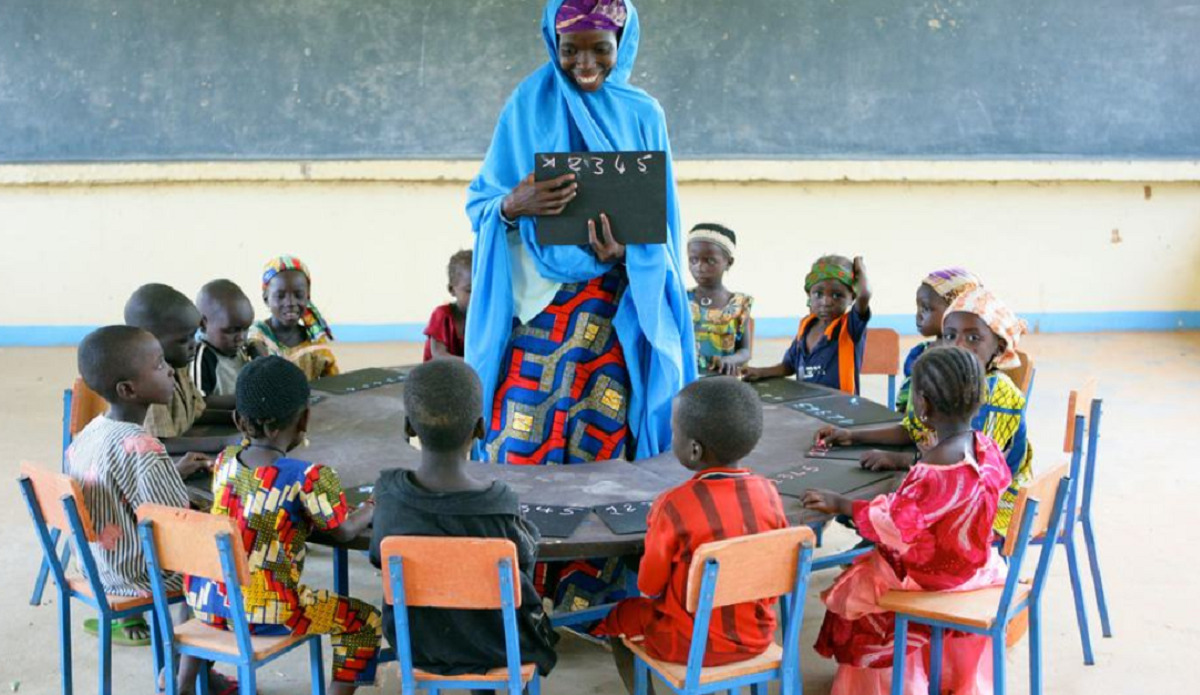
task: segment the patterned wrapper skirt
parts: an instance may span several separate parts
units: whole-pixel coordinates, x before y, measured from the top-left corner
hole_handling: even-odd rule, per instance
[[[563,285],[547,308],[529,322],[515,327],[507,347],[501,379],[496,391],[485,446],[489,461],[522,465],[571,464],[624,457],[628,437],[627,416],[630,382],[622,348],[612,322],[627,282],[623,266],[590,281]]]

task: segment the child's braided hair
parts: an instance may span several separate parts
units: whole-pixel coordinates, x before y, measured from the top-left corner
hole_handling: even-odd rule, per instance
[[[268,430],[277,430],[290,425],[308,405],[310,390],[307,378],[297,366],[280,356],[268,356],[251,361],[241,370],[236,383],[236,409],[247,430],[244,434],[252,438],[265,436]]]
[[[977,358],[966,349],[954,346],[936,346],[925,351],[918,359],[912,368],[912,383],[914,391],[919,392],[938,413],[951,417],[971,417],[978,410],[983,399],[984,383],[984,371]]]

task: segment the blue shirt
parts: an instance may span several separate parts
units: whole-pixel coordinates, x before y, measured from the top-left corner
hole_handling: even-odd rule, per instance
[[[784,356],[782,362],[795,370],[796,379],[825,386],[836,389],[840,388],[839,372],[840,362],[838,343],[840,329],[834,331],[832,337],[822,335],[814,349],[809,353],[806,343],[806,335],[817,323],[813,322],[805,331],[792,342]],[[859,389],[859,372],[861,367],[865,342],[863,338],[871,315],[869,310],[865,315],[860,315],[853,306],[848,313],[848,319],[845,325],[854,344],[855,394]]]

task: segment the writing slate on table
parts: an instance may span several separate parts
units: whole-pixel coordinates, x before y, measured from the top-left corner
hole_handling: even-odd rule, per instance
[[[891,477],[894,473],[871,471],[860,467],[857,463],[838,461],[827,461],[819,464],[807,463],[785,471],[768,476],[777,486],[780,494],[799,498],[808,489],[824,489],[843,494]]]
[[[829,395],[829,391],[791,378],[773,378],[749,383],[758,393],[763,402],[773,404],[779,404]]]
[[[592,508],[614,534],[621,535],[644,533],[648,530],[647,517],[653,501],[636,501],[634,502],[619,502],[606,505],[599,505]]]
[[[522,503],[520,507],[522,515],[538,529],[542,537],[549,538],[569,538],[588,515],[590,509],[583,507],[531,504]]]
[[[574,172],[578,186],[576,196],[559,215],[539,216],[537,222],[537,242],[542,245],[588,245],[588,220],[595,220],[597,236],[601,234],[599,215],[604,212],[609,219],[614,238],[622,244],[657,244],[666,242],[666,154],[661,151],[637,151],[633,152],[611,152],[539,153],[535,155],[534,172],[535,180],[543,181]]]
[[[315,380],[311,384],[311,388],[334,394],[347,394],[372,389],[391,384],[403,382],[407,376],[406,372],[380,368],[365,368]]]
[[[839,427],[897,422],[903,419],[903,415],[871,401],[857,396],[839,395],[833,395],[790,403],[786,407],[812,416]]]

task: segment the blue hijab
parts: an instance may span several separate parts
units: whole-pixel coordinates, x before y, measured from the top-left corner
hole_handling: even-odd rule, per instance
[[[550,61],[525,79],[514,91],[501,114],[481,170],[468,189],[467,212],[475,232],[471,306],[467,316],[465,358],[482,379],[485,424],[490,426],[492,405],[515,316],[507,228],[499,215],[504,197],[532,170],[536,152],[571,151],[571,130],[581,136],[588,152],[658,150],[667,152],[667,244],[627,246],[625,262],[629,285],[620,299],[614,322],[632,384],[628,412],[628,428],[636,440],[636,459],[651,457],[671,447],[671,401],[683,386],[697,377],[691,317],[683,282],[678,206],[664,114],[656,99],[628,83],[637,52],[640,32],[637,12],[630,0],[625,0],[629,14],[619,41],[616,65],[598,92],[582,93],[558,66],[555,16],[563,0],[549,0],[543,14],[542,32]],[[588,247],[538,245],[535,240],[536,218],[519,218],[520,243],[542,277],[559,283],[584,282],[608,272],[612,265],[599,262]]]

